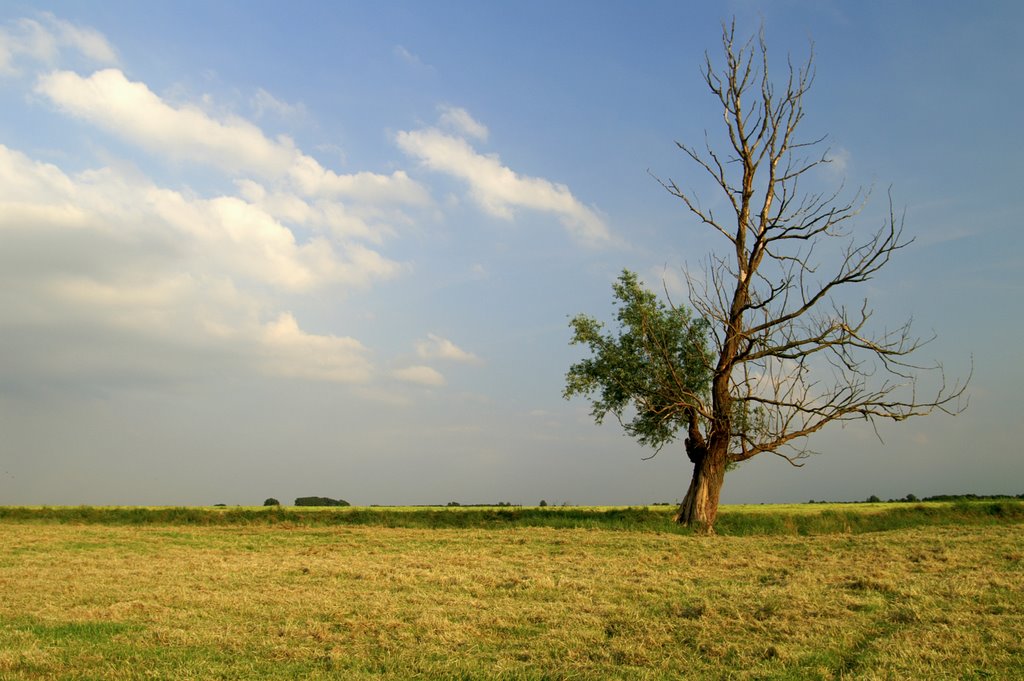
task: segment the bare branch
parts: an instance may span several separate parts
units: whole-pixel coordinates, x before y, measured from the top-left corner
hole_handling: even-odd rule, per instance
[[[852,311],[836,300],[840,291],[870,280],[914,239],[904,238],[904,216],[897,213],[890,190],[888,219],[865,239],[853,240],[851,226],[871,194],[859,190],[846,200],[842,184],[834,191],[803,192],[800,183],[829,161],[829,150],[814,152],[828,137],[797,138],[804,115],[803,101],[815,78],[813,43],[802,66],[788,59],[781,83],[771,80],[765,30],[741,45],[736,39],[734,22],[722,26],[723,65],[717,70],[706,54],[701,76],[721,107],[731,162],[725,164],[706,138],[704,151],[677,142],[686,156],[711,177],[727,199],[734,215],[724,221],[701,208],[699,202],[671,181],[660,183],[699,219],[724,237],[734,255],[710,254],[701,277],[686,270],[690,306],[712,325],[711,334],[718,352],[708,410],[700,410],[708,446],[723,445],[734,463],[768,451],[797,466],[811,452],[801,443],[829,423],[853,420],[902,420],[935,412],[958,413],[965,408],[967,380],[947,386],[941,365],[915,363],[911,357],[932,340],[913,335],[910,320],[894,329],[871,334],[872,312],[866,302]],[[918,380],[938,375],[939,387],[927,396],[919,394]]]

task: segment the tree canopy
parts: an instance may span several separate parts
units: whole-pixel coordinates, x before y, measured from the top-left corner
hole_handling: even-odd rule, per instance
[[[601,424],[608,413],[614,415],[626,432],[641,443],[658,449],[673,441],[679,429],[687,427],[707,398],[713,366],[708,343],[708,323],[701,319],[694,319],[686,308],[669,307],[652,292],[641,285],[635,273],[624,270],[613,286],[618,332],[605,332],[604,324],[589,315],[582,314],[572,318],[573,344],[586,345],[593,355],[573,365],[567,373],[564,395],[567,399],[577,395],[596,395],[592,401],[592,416]]]

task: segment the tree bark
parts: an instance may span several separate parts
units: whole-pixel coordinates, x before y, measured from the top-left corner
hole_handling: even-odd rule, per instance
[[[675,522],[685,525],[702,534],[714,534],[713,526],[717,516],[720,492],[723,484],[726,470],[726,459],[725,452],[719,453],[708,451],[706,455],[695,461],[692,478],[687,492],[674,518]]]

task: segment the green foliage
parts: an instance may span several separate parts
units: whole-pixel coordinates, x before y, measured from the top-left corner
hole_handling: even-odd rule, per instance
[[[300,497],[295,500],[295,506],[328,506],[332,507],[337,506],[350,506],[349,502],[342,500],[337,500],[325,497],[312,496],[310,497]]]
[[[613,287],[618,329],[616,333],[604,333],[604,324],[587,315],[577,315],[570,323],[573,333],[572,344],[586,345],[593,355],[571,366],[566,376],[565,399],[580,395],[591,399],[593,416],[599,425],[609,412],[615,416],[628,434],[644,445],[660,448],[674,439],[679,429],[687,426],[690,411],[699,410],[707,397],[713,367],[708,345],[709,322],[702,319],[694,319],[686,308],[665,305],[656,295],[640,284],[635,274],[625,269]]]
[[[269,498],[264,501],[263,506],[280,506],[280,502],[275,498]]]

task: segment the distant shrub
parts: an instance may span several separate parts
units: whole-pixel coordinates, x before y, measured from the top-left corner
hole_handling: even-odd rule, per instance
[[[459,502],[455,501],[451,501],[446,504],[447,507],[460,507],[461,505]]]
[[[866,503],[880,503],[881,499],[876,495],[871,495],[867,498]]]
[[[281,506],[280,502],[275,498],[269,498],[264,501],[263,506]]]
[[[350,503],[344,500],[337,500],[326,497],[311,496],[309,497],[300,497],[295,500],[295,506],[318,507],[330,507],[350,506]]]
[[[540,508],[541,507],[545,507],[548,505],[546,501],[542,499],[539,503]]]

